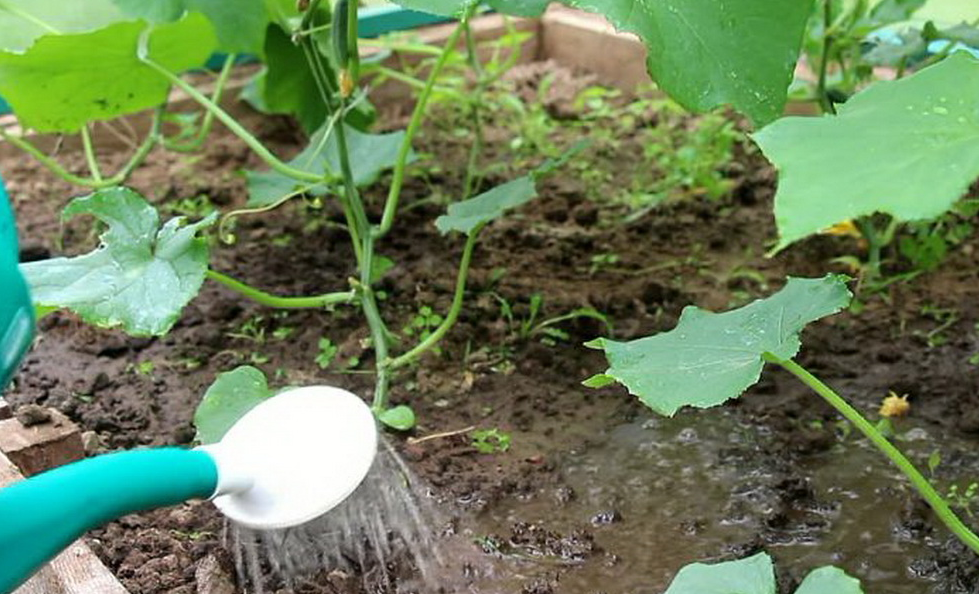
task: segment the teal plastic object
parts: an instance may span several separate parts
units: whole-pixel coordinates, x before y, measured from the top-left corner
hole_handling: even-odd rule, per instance
[[[6,386],[33,340],[35,324],[34,312],[26,283],[18,270],[19,254],[16,231],[13,214],[3,182],[0,177],[0,290],[0,350],[0,394]]]
[[[16,483],[0,491],[0,594],[7,594],[29,578],[35,571],[88,530],[126,514],[176,504],[192,498],[205,498],[214,495],[218,482],[218,470],[213,458],[204,451],[175,448],[160,448],[109,454],[73,463]]]

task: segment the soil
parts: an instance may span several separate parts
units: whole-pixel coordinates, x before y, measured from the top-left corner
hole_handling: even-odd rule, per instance
[[[480,542],[463,545],[485,558],[559,560],[505,584],[508,592],[594,594],[574,585],[575,575],[589,566],[615,565],[632,544],[615,538],[637,520],[613,505],[582,518],[573,530],[557,522],[554,510],[578,497],[562,467],[569,457],[601,447],[617,428],[652,416],[621,388],[585,389],[579,382],[606,367],[602,356],[582,343],[608,332],[593,318],[576,318],[557,325],[567,337],[519,336],[518,324],[529,315],[532,294],[542,294],[541,320],[587,306],[600,311],[614,324],[613,337],[627,339],[670,329],[686,304],[721,310],[776,291],[786,275],[819,276],[844,266],[831,260],[862,249],[849,237],[819,236],[767,258],[775,233],[771,207],[776,174],[756,152],[741,144],[724,174],[733,188],[723,200],[673,200],[628,223],[622,206],[596,200],[582,176],[565,169],[540,181],[538,200],[486,228],[474,256],[466,306],[439,351],[396,377],[391,402],[412,404],[420,420],[412,434],[391,436],[408,465],[431,487],[439,506]],[[87,326],[70,314],[56,313],[42,320],[40,336],[7,398],[16,406],[35,404],[57,408],[98,437],[95,451],[192,443],[194,407],[216,374],[246,363],[265,369],[274,385],[328,383],[370,395],[372,357],[357,310],[272,312],[208,282],[168,336],[142,339]],[[953,250],[939,269],[861,299],[861,311],[841,314],[807,329],[799,361],[866,411],[874,411],[888,391],[910,395],[913,426],[927,428],[938,450],[947,438],[962,446],[943,451],[939,482],[968,475],[979,438],[979,367],[967,362],[979,349],[979,285],[975,281],[979,241],[973,236]],[[727,560],[805,536],[818,542],[834,529],[835,521],[812,522],[812,509],[833,505],[834,495],[813,488],[806,467],[858,439],[844,434],[832,410],[785,373],[766,371],[760,384],[724,409],[756,438],[751,447],[731,446],[721,456],[730,463],[764,469],[764,500],[744,504],[740,513],[752,536],[716,545],[710,558]],[[401,329],[423,305],[442,312],[449,306],[462,242],[439,234],[432,223],[463,186],[469,139],[453,133],[454,111],[444,106],[445,114],[419,138],[417,174],[406,186],[397,227],[377,249],[396,264],[379,283],[390,328]],[[276,294],[299,295],[341,289],[352,272],[353,258],[337,207],[296,202],[271,214],[238,219],[235,245],[213,244],[212,267]],[[223,567],[233,576],[223,520],[208,502],[192,502],[172,508],[128,516],[90,534],[92,547],[131,592],[142,594],[198,592],[200,566]],[[245,146],[221,128],[198,156],[155,152],[130,182],[165,212],[174,213],[179,199],[204,196],[224,212],[245,202],[246,190],[240,168],[262,168]],[[74,220],[62,228],[57,212],[79,190],[55,179],[26,156],[0,164],[17,212],[24,261],[90,250],[96,241],[90,222]],[[893,488],[900,509],[886,524],[927,551],[907,561],[907,572],[924,580],[918,591],[975,592],[979,582],[974,556],[954,541],[908,489]],[[484,157],[486,189],[537,163],[512,149],[513,127],[491,118]],[[620,137],[615,152],[602,157],[603,144],[588,150],[611,180],[632,179],[645,165],[638,133]],[[244,123],[280,155],[300,150],[303,137],[287,119],[250,115]],[[544,100],[550,119],[565,122],[583,117],[569,99],[589,81],[564,71]],[[513,437],[506,453],[480,454],[463,434],[414,443],[407,439],[472,427],[499,428]],[[509,76],[518,95],[533,96],[547,67],[522,67]],[[337,363],[323,371],[313,362],[319,338],[326,336],[341,347]],[[365,193],[373,216],[378,216],[388,180],[384,178]],[[695,517],[662,520],[691,534],[706,529]],[[802,580],[804,567],[779,565],[783,587]],[[404,105],[384,112],[384,128],[404,127]],[[319,591],[361,592],[359,580],[332,581]],[[510,520],[490,534],[484,519],[507,506]],[[581,129],[556,127],[552,141],[567,147]],[[661,591],[658,575],[646,591],[606,583],[603,592]],[[85,170],[81,155],[61,155],[72,171]],[[597,254],[616,254],[615,264],[594,266]],[[635,129],[659,125],[652,114],[635,122]],[[500,313],[503,299],[512,307],[513,323]],[[276,328],[293,328],[285,341],[274,337]],[[102,155],[104,163],[119,163],[125,155]]]

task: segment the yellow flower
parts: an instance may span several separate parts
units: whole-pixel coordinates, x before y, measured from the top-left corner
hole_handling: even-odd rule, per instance
[[[888,396],[883,399],[879,412],[881,416],[889,418],[904,416],[908,414],[911,406],[908,400],[908,395],[897,396],[892,390]]]
[[[821,231],[822,234],[842,236],[848,236],[861,239],[862,235],[852,220],[849,219],[835,224]]]

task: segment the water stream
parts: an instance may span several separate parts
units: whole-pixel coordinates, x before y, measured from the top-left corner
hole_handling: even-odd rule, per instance
[[[352,495],[339,506],[315,520],[294,528],[269,531],[257,531],[233,525],[229,530],[240,582],[248,593],[261,594],[284,587],[294,591],[308,585],[313,591],[333,591],[315,587],[336,579],[342,581],[349,576],[361,576],[363,590],[369,592],[438,592],[453,581],[458,572],[450,571],[443,549],[448,542],[438,536],[446,523],[432,504],[432,499],[390,445],[382,438],[374,464],[364,481]],[[417,576],[408,580],[403,576]]]

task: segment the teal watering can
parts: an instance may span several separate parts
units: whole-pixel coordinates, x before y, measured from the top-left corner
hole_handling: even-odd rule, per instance
[[[378,440],[375,420],[368,406],[355,395],[335,387],[313,386],[287,390],[255,406],[230,428],[220,442],[193,449],[171,448],[146,449],[98,456],[51,470],[0,490],[0,594],[12,592],[46,562],[88,530],[126,514],[179,503],[194,498],[209,498],[230,519],[254,529],[276,529],[298,525],[320,516],[345,500],[361,483],[372,465]],[[32,341],[35,319],[26,284],[18,270],[18,253],[13,216],[0,179],[0,391],[4,387]]]
[[[0,178],[0,390],[7,384],[24,354],[30,345],[34,334],[34,315],[26,284],[18,270],[19,253],[14,219],[2,178]]]

